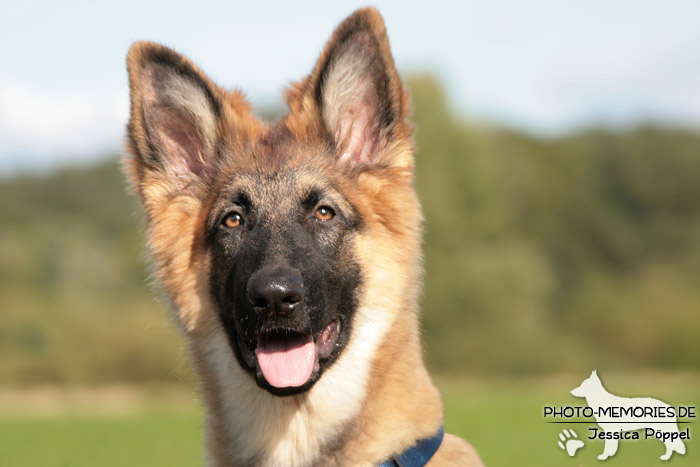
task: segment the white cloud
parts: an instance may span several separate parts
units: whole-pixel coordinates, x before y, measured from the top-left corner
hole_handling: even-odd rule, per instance
[[[449,36],[463,45],[458,51],[445,50],[445,61],[457,100],[468,114],[507,123],[536,132],[557,133],[592,124],[628,125],[647,120],[666,121],[700,128],[700,30],[697,19],[700,9],[697,2],[679,2],[670,9],[656,2],[594,0],[574,3],[546,0],[526,4],[521,2],[466,2],[463,25],[449,31]],[[447,37],[440,42],[448,43]]]
[[[25,168],[48,168],[68,162],[93,159],[96,153],[119,150],[128,112],[128,103],[124,96],[109,95],[84,92],[55,92],[29,87],[18,80],[4,79],[0,81],[0,169]]]

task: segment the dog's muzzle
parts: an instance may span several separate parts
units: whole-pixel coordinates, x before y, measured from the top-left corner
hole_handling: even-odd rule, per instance
[[[319,359],[328,358],[334,349],[340,330],[340,321],[335,319],[325,325],[320,332],[313,333],[307,317],[294,315],[301,313],[304,305],[304,286],[302,277],[293,269],[277,267],[273,269],[263,268],[251,276],[246,285],[246,298],[261,326],[256,331],[256,335],[249,339],[238,336],[238,345],[244,360],[248,366],[260,373],[269,384],[276,388],[292,388],[304,386],[320,368]]]

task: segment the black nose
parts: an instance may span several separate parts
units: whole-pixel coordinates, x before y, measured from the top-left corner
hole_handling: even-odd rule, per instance
[[[271,316],[285,316],[290,314],[296,309],[303,298],[303,282],[301,276],[296,272],[290,269],[262,269],[255,273],[247,282],[246,292],[249,303],[259,312]]]

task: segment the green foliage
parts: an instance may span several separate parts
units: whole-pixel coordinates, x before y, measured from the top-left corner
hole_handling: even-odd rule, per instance
[[[426,285],[422,303],[427,358],[431,368],[460,372],[484,372],[500,374],[546,373],[566,370],[587,371],[594,367],[637,368],[647,367],[699,369],[700,359],[696,338],[700,331],[700,133],[652,126],[619,131],[596,129],[557,139],[543,139],[508,130],[471,124],[452,114],[441,86],[431,76],[415,76],[408,81],[413,93],[417,134],[416,180],[426,217],[425,261]],[[0,383],[104,383],[120,381],[174,381],[191,378],[182,349],[183,345],[156,294],[145,286],[148,281],[139,211],[135,198],[128,196],[116,162],[90,168],[66,169],[48,176],[26,176],[0,181],[0,356]]]
[[[461,121],[451,113],[440,85],[428,75],[408,80],[414,97],[418,150],[416,159],[418,189],[426,214],[426,288],[422,305],[429,362],[436,369],[517,373],[546,372],[597,367],[700,367],[700,353],[695,341],[700,325],[700,134],[671,128],[643,127],[624,131],[592,130],[559,139],[539,139],[504,129],[484,128]]]
[[[181,350],[183,344],[160,306],[153,300],[156,295],[147,289],[148,277],[136,199],[127,196],[117,163],[111,163],[92,168],[63,170],[48,177],[21,177],[0,183],[0,211],[4,214],[0,230],[0,353],[3,357],[0,367],[0,383],[104,383],[120,381],[171,380],[191,377]]]

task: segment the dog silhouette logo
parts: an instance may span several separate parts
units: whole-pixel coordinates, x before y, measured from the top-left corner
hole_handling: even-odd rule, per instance
[[[595,419],[601,430],[594,428],[589,429],[593,432],[591,438],[605,439],[604,451],[597,458],[602,461],[617,453],[619,439],[641,439],[638,430],[644,430],[645,439],[653,437],[663,442],[666,448],[665,453],[659,458],[665,461],[669,459],[673,453],[685,454],[685,445],[681,439],[688,439],[688,431],[681,432],[678,428],[675,410],[672,406],[662,401],[648,397],[627,398],[612,394],[605,389],[595,369],[579,386],[570,391],[573,396],[584,398],[594,414]]]

